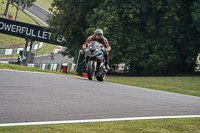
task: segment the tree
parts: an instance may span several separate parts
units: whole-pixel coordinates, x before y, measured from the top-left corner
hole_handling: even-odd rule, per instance
[[[110,53],[111,64],[115,64],[124,63],[129,64],[129,70],[131,75],[167,75],[176,73],[193,71],[200,44],[200,35],[197,30],[199,27],[199,16],[194,15],[200,11],[198,11],[199,1],[193,0],[189,1],[185,0],[179,0],[175,1],[169,0],[160,0],[156,1],[152,0],[133,0],[135,1],[125,0],[121,1],[115,0],[108,0],[96,2],[97,1],[87,1],[83,0],[67,1],[54,0],[53,7],[57,7],[58,10],[54,12],[54,16],[50,21],[50,27],[55,34],[64,34],[66,37],[66,42],[63,42],[63,45],[67,46],[72,56],[77,57],[78,52],[87,36],[91,34],[95,29],[100,28],[104,31],[105,35],[108,39],[112,49]]]
[[[4,14],[3,15],[7,17],[8,9],[9,9],[9,5],[11,1],[12,0],[7,0],[6,8]]]
[[[18,12],[19,10],[20,0],[18,0],[18,4],[16,13],[15,20],[17,20]]]
[[[132,75],[155,75],[172,74],[178,72],[184,72],[193,71],[198,51],[199,43],[199,36],[196,30],[191,26],[192,22],[191,14],[191,5],[195,1],[182,1],[180,0],[176,1],[166,0],[153,1],[146,0],[142,1],[138,0],[131,1],[127,0],[122,1],[112,0],[108,0],[103,3],[96,9],[94,9],[94,13],[88,22],[90,23],[92,28],[98,26],[103,29],[107,30],[106,35],[111,37],[111,42],[114,47],[111,52],[111,54],[114,49],[115,56],[111,58],[113,62],[118,63],[124,61],[130,64],[129,68]]]
[[[191,14],[193,19],[193,25],[191,26],[196,27],[198,32],[200,31],[200,0],[196,0],[198,1],[194,2],[191,8],[192,10]]]
[[[15,19],[16,20],[18,15],[18,11],[20,6],[22,7],[22,9],[28,8],[32,6],[33,2],[37,1],[35,0],[13,0],[11,1],[17,3],[16,9],[17,8]]]
[[[54,0],[52,4],[52,8],[56,8],[53,13],[54,15],[50,17],[48,22],[50,26],[48,27],[51,29],[52,33],[55,33],[55,37],[56,36],[61,34],[65,36],[66,40],[67,41],[62,42],[62,45],[66,46],[68,50],[70,55],[74,57],[76,62],[79,51],[82,48],[83,42],[84,44],[88,36],[89,35],[93,33],[86,33],[86,30],[89,26],[86,21],[86,17],[87,13],[92,11],[94,7],[98,7],[99,2],[103,1],[104,0],[96,1],[98,2],[91,0]],[[78,73],[81,74],[85,69],[84,70],[85,66],[82,61],[79,63],[80,68],[78,68]]]

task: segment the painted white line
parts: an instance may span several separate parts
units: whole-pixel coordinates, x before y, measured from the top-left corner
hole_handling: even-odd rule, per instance
[[[98,119],[82,120],[77,120],[61,121],[54,121],[38,122],[34,122],[18,123],[12,123],[0,124],[0,127],[11,126],[20,126],[37,125],[43,125],[60,124],[64,124],[81,123],[86,123],[97,122],[101,122],[118,121],[122,121],[139,120],[144,120],[157,119],[161,119],[178,118],[199,118],[200,116],[200,115],[185,115],[181,116],[161,116],[145,117],[137,117],[123,118],[119,118],[103,119]]]

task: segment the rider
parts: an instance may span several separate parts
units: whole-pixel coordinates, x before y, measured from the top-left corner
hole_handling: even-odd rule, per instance
[[[109,58],[108,60],[109,51],[111,50],[111,46],[110,48],[108,41],[103,35],[103,31],[101,29],[97,29],[96,31],[95,29],[94,35],[92,35],[89,37],[88,38],[84,44],[83,43],[82,49],[84,49],[85,49],[87,44],[88,44],[92,41],[96,41],[104,45],[103,46],[103,47],[106,46],[106,51],[108,52],[104,52],[105,61],[106,61],[105,63],[106,69],[110,70],[109,65]],[[81,53],[85,59],[85,54],[83,50],[81,52]]]

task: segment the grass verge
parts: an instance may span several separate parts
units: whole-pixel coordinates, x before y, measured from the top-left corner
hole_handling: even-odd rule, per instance
[[[58,71],[59,72],[54,71],[44,70],[36,68],[31,68],[23,66],[11,64],[8,64],[0,63],[0,69],[4,69],[15,70],[24,71],[37,72],[41,72],[55,74],[64,75],[76,77],[80,77],[81,76],[76,76],[72,74],[70,74],[62,73]]]
[[[50,54],[50,52],[55,50],[57,47],[57,45],[56,45],[45,43],[46,46],[43,47],[37,50],[34,50],[35,54],[35,56],[45,55]]]
[[[196,96],[200,97],[200,76],[189,76],[171,77],[131,77],[113,76],[107,76],[105,80],[105,81],[115,83],[127,85],[140,87],[152,89],[165,91],[189,95]]]
[[[182,119],[165,119],[145,120],[128,121],[112,122],[106,122],[86,123],[65,124],[55,125],[49,125],[31,126],[27,126],[7,127],[0,127],[0,132],[9,133],[21,133],[34,132],[47,133],[45,132],[51,133],[55,133],[76,132],[81,133],[90,132],[97,133],[101,132],[118,133],[124,133],[122,132],[130,133],[137,132],[158,133],[158,132],[167,133],[188,132],[193,133],[191,132],[196,132],[196,133],[200,132],[200,118],[186,118]]]

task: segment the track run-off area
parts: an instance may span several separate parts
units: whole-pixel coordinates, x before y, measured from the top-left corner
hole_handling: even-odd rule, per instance
[[[87,122],[110,121],[131,120],[146,119],[169,118],[177,118],[200,117],[200,97],[186,95],[167,92],[130,86],[111,83],[106,82],[90,81],[87,79],[53,74],[34,72],[30,72],[0,69],[0,126],[11,126],[13,122],[16,125],[28,125],[51,124]]]

